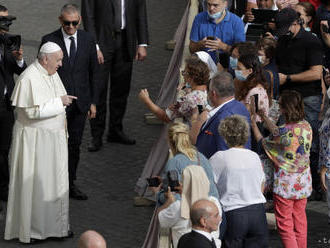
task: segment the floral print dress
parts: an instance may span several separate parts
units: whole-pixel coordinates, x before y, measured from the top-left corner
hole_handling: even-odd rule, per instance
[[[177,118],[183,118],[184,120],[189,122],[190,118],[192,115],[195,108],[199,105],[201,105],[204,109],[208,109],[210,108],[207,101],[207,93],[206,91],[198,90],[193,90],[193,91],[185,93],[178,94],[179,96],[176,103],[170,107],[166,108],[166,113],[169,119],[173,120]]]
[[[273,192],[286,199],[301,199],[306,198],[312,193],[312,182],[309,164],[309,158],[312,139],[312,129],[307,121],[304,120],[297,123],[293,123],[285,124],[279,127],[278,135],[272,135],[262,140],[265,151],[270,159],[274,162],[275,167],[274,174],[274,179]]]

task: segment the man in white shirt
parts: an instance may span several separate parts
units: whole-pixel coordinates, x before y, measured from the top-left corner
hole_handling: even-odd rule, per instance
[[[36,239],[41,240],[51,237],[62,237],[73,236],[69,228],[69,200],[68,165],[68,148],[66,124],[65,107],[70,105],[76,97],[67,94],[59,76],[56,71],[62,64],[63,53],[60,47],[52,42],[47,42],[41,48],[37,60],[26,69],[17,80],[12,96],[12,105],[15,106],[16,117],[13,134],[10,157],[10,179],[5,232],[5,240],[18,238],[20,242],[29,243]]]
[[[123,127],[123,121],[126,109],[128,95],[129,95],[132,71],[133,60],[143,61],[147,57],[148,31],[146,5],[146,0],[82,0],[82,14],[85,30],[92,33],[98,45],[98,60],[101,65],[102,79],[102,89],[100,92],[100,100],[97,106],[98,113],[95,119],[91,120],[91,131],[93,139],[87,150],[93,152],[98,151],[102,145],[102,137],[106,128],[108,128],[107,141],[119,143],[127,145],[133,145],[137,142],[125,134]],[[108,106],[110,115],[108,125],[106,124],[107,104]],[[107,103],[108,88],[110,84],[110,93],[109,102]]]

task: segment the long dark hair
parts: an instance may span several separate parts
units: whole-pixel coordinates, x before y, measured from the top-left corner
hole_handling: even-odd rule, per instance
[[[285,118],[286,123],[295,123],[303,120],[305,116],[304,109],[303,99],[300,93],[296,91],[292,90],[284,90],[281,94],[280,96],[279,103],[282,109],[285,110],[283,114]]]
[[[260,83],[267,92],[269,99],[271,99],[270,95],[269,94],[267,81],[264,75],[264,72],[261,64],[257,55],[255,54],[247,54],[239,57],[238,61],[243,64],[246,69],[252,69],[252,73],[247,77],[246,81],[242,84],[240,88],[237,92],[237,96],[236,97],[238,101],[244,100],[250,90],[255,87]]]

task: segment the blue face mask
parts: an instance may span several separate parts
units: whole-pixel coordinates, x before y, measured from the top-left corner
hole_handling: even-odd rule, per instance
[[[237,67],[238,59],[236,58],[232,58],[234,57],[230,56],[230,66],[233,70],[234,69]]]
[[[310,32],[311,31],[310,27],[306,27],[305,30],[306,31]]]
[[[221,11],[214,14],[210,14],[208,11],[208,14],[209,18],[215,20],[219,19],[223,14],[224,10]]]
[[[243,75],[242,70],[235,70],[235,77],[239,80],[244,81],[248,78],[247,77]]]
[[[189,82],[186,82],[185,86],[187,87],[185,88],[191,88],[191,86]]]

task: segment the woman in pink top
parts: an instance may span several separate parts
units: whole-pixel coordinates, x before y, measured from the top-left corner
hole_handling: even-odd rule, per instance
[[[235,76],[237,80],[241,80],[237,84],[238,88],[236,90],[236,99],[242,102],[247,106],[249,106],[251,96],[257,95],[258,101],[256,104],[258,109],[263,109],[266,115],[268,115],[269,107],[269,97],[267,92],[268,86],[266,79],[263,72],[261,63],[259,61],[257,54],[248,54],[240,56],[235,72]],[[256,122],[262,122],[261,116],[257,116]]]

